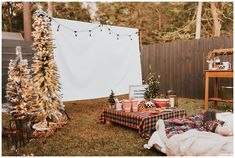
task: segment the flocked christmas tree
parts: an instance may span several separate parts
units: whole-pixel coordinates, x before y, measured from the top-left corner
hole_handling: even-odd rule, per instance
[[[37,103],[37,96],[34,90],[31,73],[29,68],[28,67],[28,63],[27,59],[22,59],[21,47],[17,46],[16,49],[16,54],[17,56],[15,60],[10,60],[9,66],[8,77],[8,82],[6,86],[6,96],[8,103],[6,108],[7,108],[14,118],[18,119],[22,119],[26,117],[30,118],[34,118],[38,116],[38,115],[42,110],[42,109]]]
[[[160,82],[156,77],[155,75],[150,72],[150,75],[149,73],[147,81],[148,87],[144,90],[146,90],[144,94],[145,99],[152,99],[156,97],[160,94],[159,89],[160,91]]]
[[[32,47],[35,52],[33,59],[32,69],[33,75],[34,87],[38,94],[38,104],[43,107],[44,111],[44,121],[49,120],[53,122],[57,122],[63,117],[59,110],[64,110],[64,106],[62,103],[60,93],[60,86],[58,72],[56,64],[54,59],[53,48],[50,19],[40,8],[39,10],[34,13],[33,18],[34,21],[33,26],[33,30],[32,34],[34,41]]]

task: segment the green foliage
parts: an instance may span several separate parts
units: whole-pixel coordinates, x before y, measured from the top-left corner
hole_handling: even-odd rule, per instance
[[[148,87],[144,90],[146,90],[144,94],[144,98],[147,99],[152,99],[154,98],[160,94],[160,81],[156,78],[154,74],[150,73],[147,80]]]
[[[80,2],[69,2],[65,3],[53,3],[53,17],[66,19],[82,21],[87,22],[91,21],[90,20],[90,15],[88,10],[84,8],[82,8],[82,3]]]
[[[3,2],[2,5],[2,30],[4,31],[17,32],[23,32],[23,2]],[[87,22],[91,21],[90,20],[90,15],[88,9],[82,8],[82,3],[80,2],[72,2],[60,3],[54,2],[53,5],[53,17],[57,18],[61,18],[75,20]],[[47,11],[47,2],[40,2],[39,4],[42,6],[44,11]],[[36,4],[32,2],[32,7],[31,11],[32,15],[37,8]]]
[[[104,24],[138,28],[141,32],[141,44],[147,44],[163,42],[167,42],[175,40],[182,40],[195,39],[195,28],[196,24],[197,2],[115,2],[109,3],[101,2],[97,2],[98,11],[97,11],[95,19]],[[19,32],[23,31],[23,7],[22,2],[2,2],[2,27],[3,31],[11,31]],[[88,8],[83,8],[81,2],[68,2],[64,3],[58,2],[53,2],[53,17],[62,18],[87,22],[91,21]],[[216,2],[217,13],[221,24],[221,36],[229,35],[233,34],[233,2]],[[203,2],[202,9],[202,16],[201,37],[213,37],[213,21],[210,2]],[[47,11],[47,2],[39,2],[43,6],[43,10]],[[36,4],[32,2],[32,13],[36,8]],[[12,12],[10,15],[9,8],[12,7]]]
[[[2,2],[2,29],[3,31],[14,32],[18,32],[23,31],[23,4],[20,2]]]
[[[108,99],[108,101],[112,106],[115,102],[114,98],[115,96],[115,95],[112,89],[111,92],[111,93]]]
[[[53,2],[52,5],[53,13],[53,17],[58,18],[60,18],[72,20],[76,20],[80,21],[89,22],[90,20],[90,15],[88,9],[82,8],[82,3],[80,2]],[[44,11],[47,11],[48,7],[48,6],[47,2],[43,2],[39,4],[42,5]],[[35,8],[37,7],[35,6],[34,6]]]
[[[99,10],[97,13],[98,19],[101,23],[120,26],[132,27],[137,28],[141,30],[141,42],[144,44],[149,44],[153,43],[166,42],[176,40],[182,40],[195,39],[196,16],[197,8],[198,3],[194,2],[124,2],[116,2],[114,3],[97,3]],[[220,21],[222,26],[221,29],[221,36],[228,35],[232,35],[233,31],[233,4],[226,2],[218,2],[216,6],[218,10]],[[209,2],[203,2],[202,15],[202,20],[201,37],[213,37],[213,21],[211,13],[211,7]]]
[[[220,3],[216,2],[215,5],[216,6],[218,15],[219,21],[221,24],[221,36],[228,35],[232,35],[233,33],[233,4],[232,2],[228,2]],[[213,18],[211,12],[211,7],[210,3],[203,3],[202,16],[202,26],[201,31],[202,37],[209,37],[213,36]]]

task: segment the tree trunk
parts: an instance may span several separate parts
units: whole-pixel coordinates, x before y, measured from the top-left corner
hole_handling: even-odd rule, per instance
[[[8,6],[8,10],[9,16],[8,20],[9,24],[9,32],[12,32],[13,31],[12,26],[12,4],[9,2],[7,2]]]
[[[216,3],[214,2],[210,2],[211,7],[211,11],[213,19],[213,30],[212,28],[213,35],[219,37],[220,36],[220,32],[221,26],[220,22],[218,18],[218,14],[216,6]]]
[[[160,32],[161,28],[161,22],[162,20],[160,11],[157,9],[156,10],[158,14],[158,29]]]
[[[201,18],[202,6],[202,2],[198,2],[197,19],[196,17],[196,39],[200,39],[201,29]]]
[[[52,17],[53,15],[53,9],[52,4],[53,6],[52,2],[48,2],[48,8],[47,12],[48,10],[48,15]]]
[[[24,39],[30,41],[32,40],[31,34],[32,28],[32,22],[31,7],[31,3],[29,2],[23,2],[23,11],[24,27]]]

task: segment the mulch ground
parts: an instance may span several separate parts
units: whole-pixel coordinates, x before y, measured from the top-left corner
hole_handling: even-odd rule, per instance
[[[6,142],[3,137],[2,146],[2,155],[23,155],[46,156],[163,156],[165,155],[153,148],[150,150],[143,149],[143,145],[149,141],[140,137],[137,130],[126,127],[116,124],[101,124],[99,119],[101,113],[104,108],[108,107],[107,102],[107,98],[103,98],[101,99],[89,100],[70,102],[65,103],[67,112],[71,118],[67,125],[62,128],[57,130],[55,134],[47,138],[32,139],[25,147],[20,149],[16,151],[9,151],[6,147]],[[203,110],[203,100],[179,98],[179,108],[186,110],[188,115],[192,114],[196,114],[202,110]],[[221,104],[217,107],[209,106],[210,110],[213,110],[219,112],[232,110],[232,105],[221,105]],[[3,127],[6,123],[6,117],[3,116]],[[126,96],[122,96],[119,98],[126,98]]]

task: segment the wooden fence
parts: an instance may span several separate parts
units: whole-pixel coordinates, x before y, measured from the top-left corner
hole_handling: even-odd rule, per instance
[[[142,73],[143,79],[147,80],[146,79],[151,69],[151,71],[160,76],[161,88],[161,92],[164,93],[169,89],[172,88],[176,91],[178,96],[190,98],[204,98],[204,72],[207,68],[206,58],[208,51],[212,50],[216,48],[229,48],[233,47],[233,37],[220,37],[218,38],[212,38],[196,40],[182,41],[176,41],[168,43],[157,44],[149,45],[143,45],[141,51]],[[5,93],[6,89],[8,67],[10,59],[15,59],[15,46],[22,46],[23,58],[29,59],[28,60],[31,67],[33,52],[31,48],[32,42],[13,40],[2,40],[2,102],[5,102]],[[223,79],[221,84],[227,85],[231,85],[233,84],[231,79]],[[232,61],[231,56],[229,59],[231,63]]]
[[[146,80],[148,75],[150,71],[160,76],[160,85],[161,93],[166,93],[166,91],[172,88],[176,91],[178,96],[189,98],[204,98],[204,70],[208,70],[208,64],[206,63],[206,59],[207,53],[211,50],[219,48],[233,48],[233,37],[218,37],[216,38],[207,38],[198,40],[178,41],[171,42],[167,43],[154,44],[150,45],[143,45],[141,50],[142,74],[144,80]],[[232,79],[220,79],[220,85],[233,85]],[[232,63],[232,56],[222,57],[227,59]],[[212,95],[212,90],[209,94]],[[209,85],[212,86],[212,84]]]

